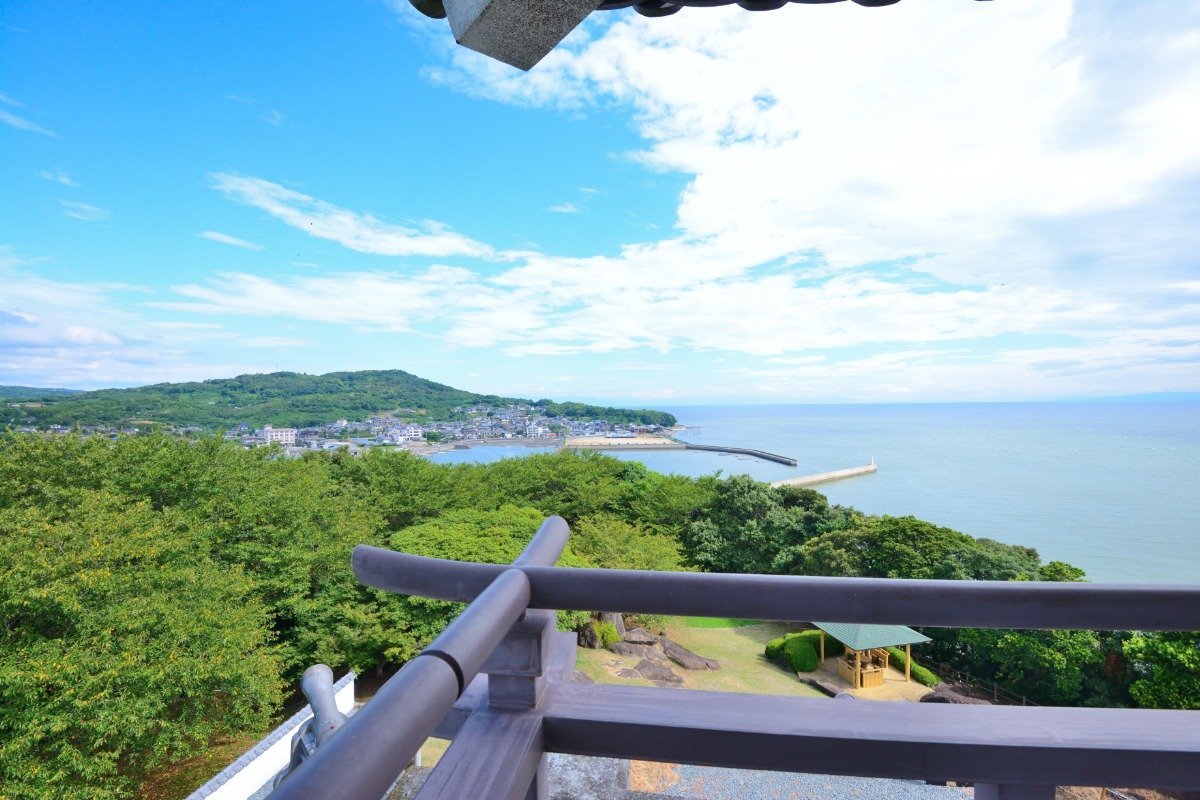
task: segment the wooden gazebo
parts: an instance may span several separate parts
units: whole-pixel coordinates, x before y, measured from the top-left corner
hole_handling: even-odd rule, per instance
[[[838,659],[838,671],[840,676],[857,689],[878,687],[883,685],[889,659],[888,647],[905,646],[905,681],[911,681],[911,645],[929,642],[929,638],[906,626],[892,625],[813,622],[814,626],[821,631],[820,642],[820,660],[825,662],[825,634],[829,635],[845,644],[845,654]]]

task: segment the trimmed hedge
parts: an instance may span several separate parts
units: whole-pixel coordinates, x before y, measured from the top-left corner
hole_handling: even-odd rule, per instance
[[[813,672],[818,666],[818,656],[808,637],[795,636],[785,641],[784,651],[791,669],[796,672]]]
[[[790,666],[790,659],[786,651],[788,643],[795,641],[804,641],[809,645],[815,654],[819,654],[821,631],[813,629],[789,633],[782,637],[770,640],[765,647],[764,654],[767,659],[777,663],[786,668]],[[825,652],[827,657],[840,655],[845,645],[826,633],[825,640]]]
[[[614,624],[609,622],[598,622],[593,625],[603,648],[607,648],[622,640]]]
[[[911,664],[910,671],[911,677],[921,684],[931,688],[936,686],[943,681],[934,673],[918,664],[914,660]],[[896,667],[902,671],[905,667],[905,654],[903,650],[897,647],[889,647],[887,649],[891,657],[896,663]]]

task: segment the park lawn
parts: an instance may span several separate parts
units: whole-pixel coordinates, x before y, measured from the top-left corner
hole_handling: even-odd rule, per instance
[[[697,628],[729,628],[746,626],[760,624],[760,621],[752,620],[728,618],[708,617],[682,617],[676,618],[688,627]]]
[[[776,623],[741,624],[727,627],[692,627],[689,618],[668,618],[665,622],[666,635],[674,641],[700,655],[718,661],[722,668],[716,671],[689,671],[675,665],[672,669],[684,678],[683,688],[715,691],[753,693],[790,696],[806,696],[825,697],[822,693],[799,680],[796,675],[769,662],[762,654],[766,642],[796,628]],[[577,652],[577,668],[599,683],[651,686],[650,681],[620,677],[615,673],[620,669],[633,667],[639,659],[632,657],[622,657],[608,651],[579,648]]]

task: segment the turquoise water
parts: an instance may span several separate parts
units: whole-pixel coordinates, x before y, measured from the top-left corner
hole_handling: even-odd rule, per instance
[[[816,487],[835,502],[876,514],[911,515],[979,536],[1037,548],[1044,559],[1064,560],[1085,569],[1092,581],[1151,582],[1200,582],[1200,403],[1129,402],[816,406],[734,406],[669,408],[688,429],[679,436],[690,441],[757,448],[797,458],[796,468],[750,459],[699,452],[614,453],[615,457],[640,461],[656,471],[689,475],[744,474],[767,481],[878,462],[878,473]],[[536,452],[519,446],[455,451],[434,457],[441,462],[488,461]]]

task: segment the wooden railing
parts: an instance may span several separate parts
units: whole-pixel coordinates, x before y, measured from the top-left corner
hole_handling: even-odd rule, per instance
[[[575,636],[555,632],[554,608],[798,621],[820,620],[941,626],[1123,630],[1200,630],[1200,586],[1141,586],[1012,582],[918,581],[553,568],[568,539],[566,521],[551,516],[512,566],[488,565],[430,559],[360,545],[353,554],[354,573],[366,585],[401,593],[471,603],[441,635],[399,672],[271,796],[277,800],[379,800],[430,734],[454,740],[417,795],[420,800],[545,798],[545,754],[552,752],[742,768],[974,783],[976,799],[1050,800],[1056,785],[1128,786],[1200,790],[1200,712],[862,702],[573,683]]]

